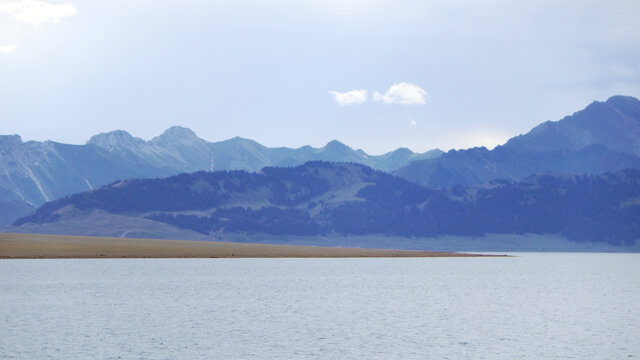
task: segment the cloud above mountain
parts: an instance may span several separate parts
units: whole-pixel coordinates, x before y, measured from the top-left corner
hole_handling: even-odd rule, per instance
[[[329,92],[337,103],[341,106],[359,104],[361,104],[367,101],[368,94],[368,90],[364,89],[358,90],[353,90],[345,92],[329,91]]]
[[[384,94],[382,94],[376,91],[373,96],[373,101],[380,101],[389,104],[426,104],[429,98],[427,92],[419,86],[408,82],[403,82],[392,85]]]
[[[383,94],[376,91],[373,95],[373,101],[382,102],[386,104],[392,104],[415,105],[425,104],[429,101],[429,96],[426,91],[419,86],[408,82],[401,82],[393,85]],[[344,92],[330,91],[329,92],[337,103],[341,106],[365,103],[368,99],[368,90],[363,89]]]

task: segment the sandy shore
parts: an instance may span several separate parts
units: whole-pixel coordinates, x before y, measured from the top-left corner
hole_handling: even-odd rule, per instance
[[[174,240],[140,239],[96,237],[26,234],[0,233],[0,258],[4,259],[19,258],[25,259],[40,258],[280,258],[293,257],[297,258],[318,257],[471,257],[480,255],[440,252],[400,250],[366,249],[304,246],[275,245],[242,243]]]

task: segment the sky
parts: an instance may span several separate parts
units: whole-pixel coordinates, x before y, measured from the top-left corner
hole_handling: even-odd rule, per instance
[[[24,140],[49,140],[82,145],[94,134],[121,129],[147,141],[175,124],[190,128],[207,141],[218,141],[237,136],[253,139],[267,146],[322,146],[333,138],[374,155],[404,147],[420,153],[437,147],[444,150],[483,146],[491,148],[548,120],[558,120],[592,103],[618,94],[640,97],[640,1],[634,0],[526,0],[512,1],[490,0],[310,0],[208,1],[191,0],[0,0],[0,134],[20,134]]]

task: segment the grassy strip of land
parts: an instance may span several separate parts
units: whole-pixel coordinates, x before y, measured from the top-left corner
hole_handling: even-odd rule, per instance
[[[442,252],[348,248],[259,244],[222,242],[145,239],[98,237],[5,233],[0,233],[0,258],[7,259],[62,258],[292,258],[329,257],[333,258],[348,257],[472,257],[481,255]]]

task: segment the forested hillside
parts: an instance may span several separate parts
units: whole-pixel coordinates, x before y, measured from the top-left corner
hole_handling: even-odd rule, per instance
[[[353,235],[376,234],[410,237],[415,236],[462,235],[480,236],[489,233],[514,233],[559,234],[575,242],[596,241],[619,245],[633,245],[640,236],[640,170],[632,169],[601,175],[534,176],[519,182],[495,181],[483,186],[458,186],[448,190],[433,190],[362,165],[345,163],[310,162],[294,168],[266,168],[257,174],[241,171],[199,172],[158,179],[120,181],[100,189],[70,196],[45,204],[33,214],[17,221],[15,225],[46,224],[79,219],[98,210],[127,217],[155,221],[205,234],[232,233],[287,235]]]

